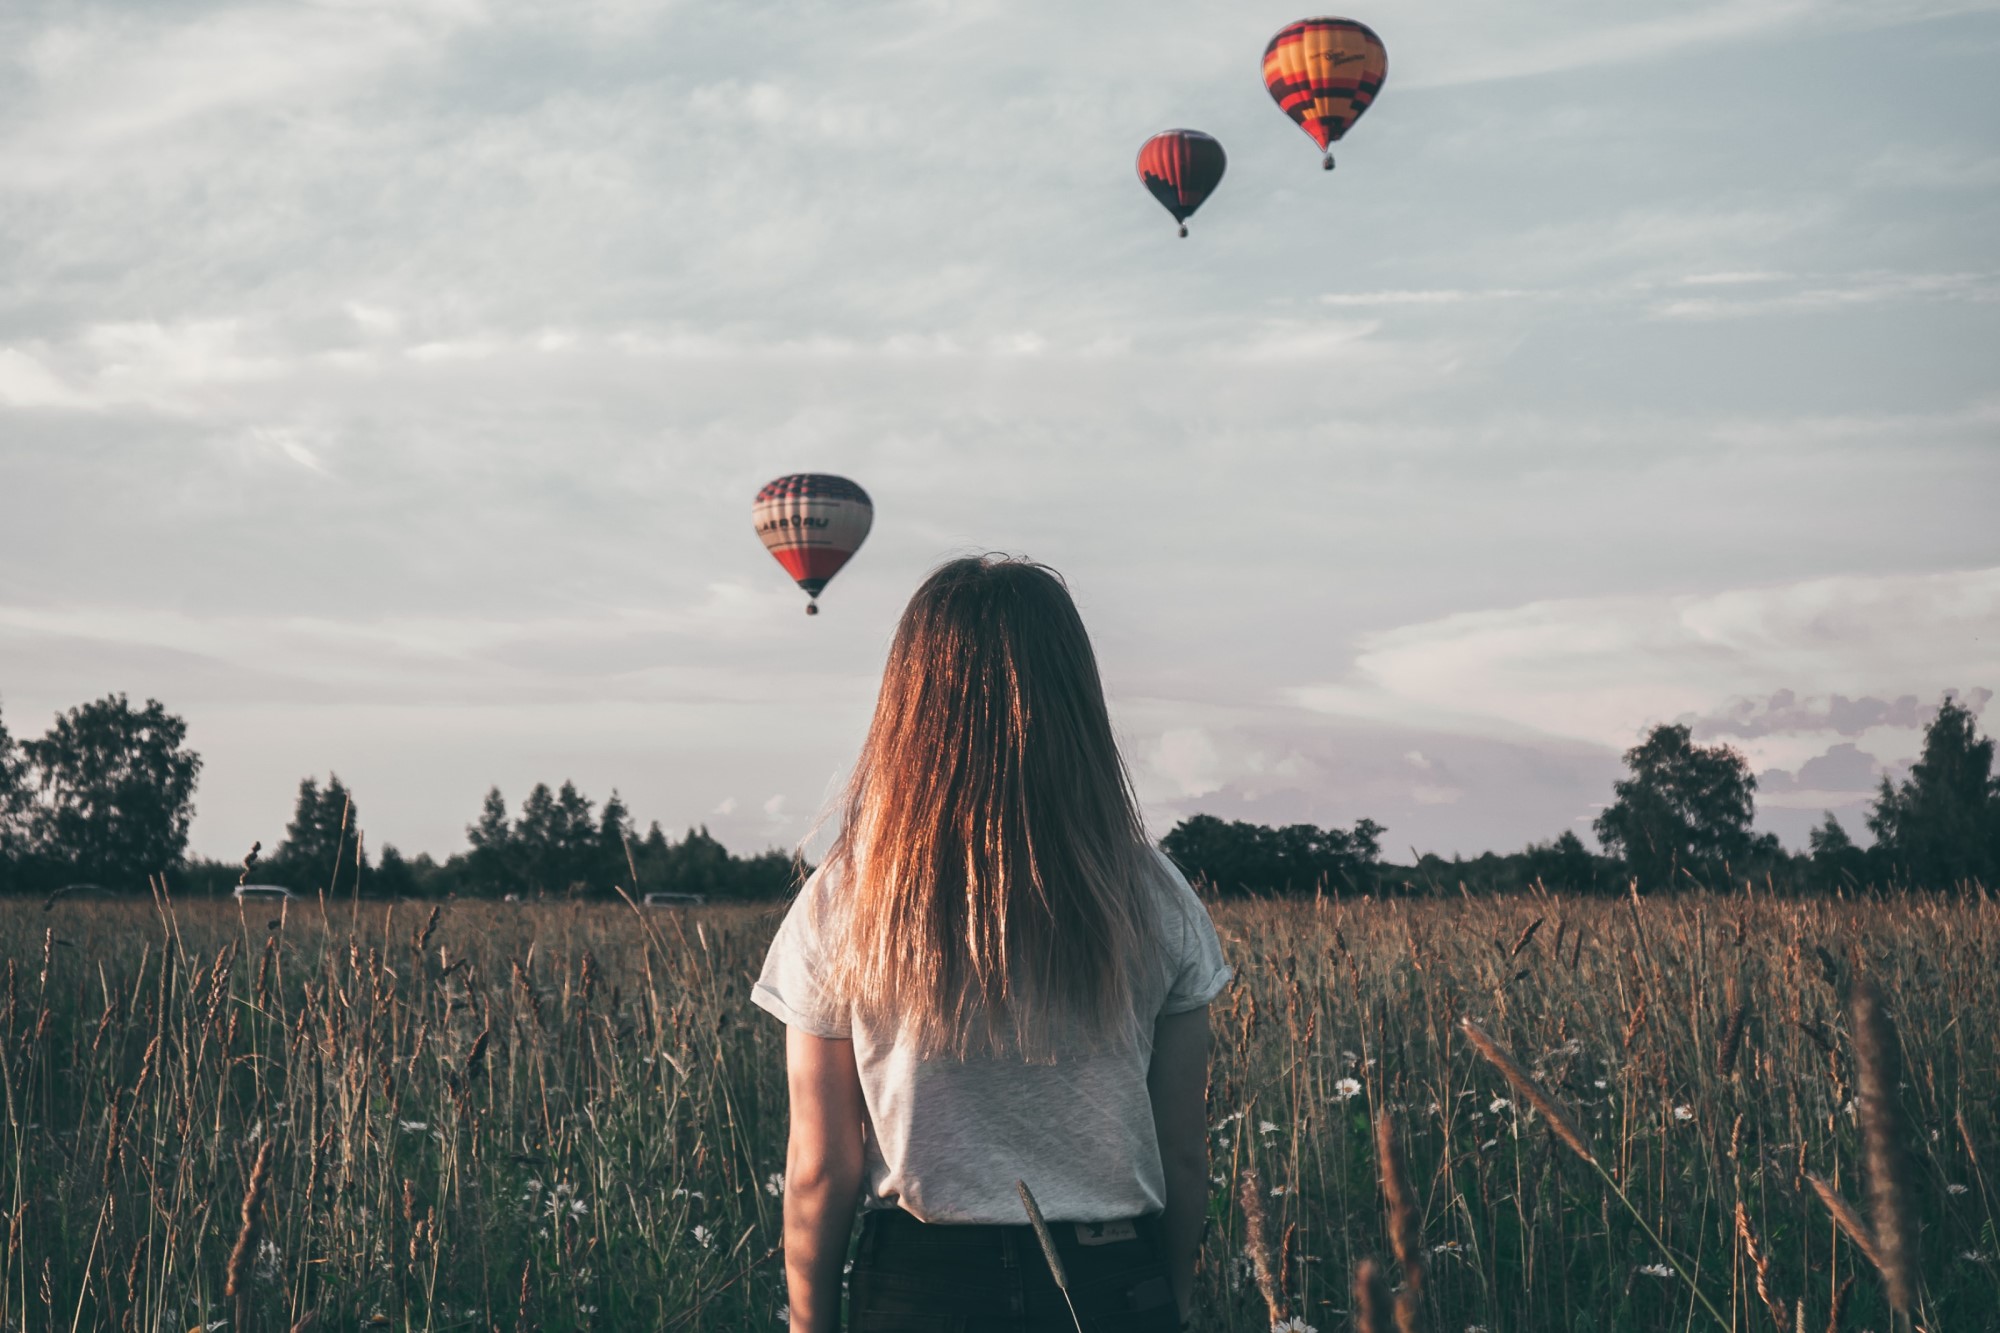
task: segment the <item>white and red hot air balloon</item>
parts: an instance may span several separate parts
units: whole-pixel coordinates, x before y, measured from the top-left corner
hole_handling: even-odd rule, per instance
[[[753,522],[764,545],[809,597],[807,615],[817,615],[816,600],[821,591],[864,542],[872,526],[873,506],[866,492],[853,481],[829,474],[806,473],[783,476],[765,485],[758,493],[753,506]]]

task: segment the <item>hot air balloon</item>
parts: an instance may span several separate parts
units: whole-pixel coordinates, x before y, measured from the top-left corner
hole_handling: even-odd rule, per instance
[[[862,545],[872,525],[873,509],[869,496],[857,483],[835,475],[807,473],[783,476],[762,487],[753,504],[753,519],[757,532],[767,549],[808,595],[807,615],[818,614],[816,599],[828,582]]]
[[[1262,73],[1271,98],[1324,150],[1330,149],[1372,104],[1386,75],[1386,49],[1377,35],[1364,24],[1343,18],[1316,18],[1294,22],[1283,29],[1267,44]],[[1323,165],[1326,170],[1334,169],[1332,153],[1326,150]]]
[[[1185,222],[1214,190],[1224,174],[1227,159],[1219,142],[1208,134],[1196,130],[1174,129],[1153,136],[1142,145],[1136,163],[1141,182],[1181,225],[1178,233],[1184,238],[1189,234]]]

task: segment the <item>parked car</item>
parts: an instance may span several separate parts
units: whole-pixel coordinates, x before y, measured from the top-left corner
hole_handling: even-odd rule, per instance
[[[232,896],[239,901],[288,901],[297,896],[290,890],[282,886],[267,884],[240,884],[233,889]]]
[[[43,910],[50,910],[59,902],[75,899],[82,900],[107,900],[131,896],[102,885],[91,883],[76,883],[62,886],[50,893],[45,901]]]
[[[706,902],[706,896],[702,894],[659,892],[646,893],[643,899],[644,904],[648,906],[666,906],[675,907],[701,905]]]

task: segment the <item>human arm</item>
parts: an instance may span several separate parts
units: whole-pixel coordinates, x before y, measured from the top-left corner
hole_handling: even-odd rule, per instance
[[[839,1333],[842,1272],[862,1182],[865,1111],[851,1040],[817,1037],[795,1026],[787,1026],[787,1058],[790,1116],[784,1199],[784,1243],[791,1326],[795,1333]]]
[[[1208,1178],[1206,1100],[1210,1035],[1206,1005],[1189,1011],[1163,1016],[1157,1022],[1147,1082],[1165,1177],[1166,1199],[1162,1225],[1172,1287],[1182,1322],[1189,1317],[1195,1264],[1206,1217]]]

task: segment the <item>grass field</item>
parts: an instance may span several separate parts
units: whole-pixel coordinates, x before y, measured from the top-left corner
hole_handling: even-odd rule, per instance
[[[621,905],[423,905],[263,905],[0,902],[0,1087],[5,1117],[0,1325],[8,1329],[777,1329],[784,1120],[781,1030],[746,999],[776,912],[742,907],[637,912]],[[1859,972],[1880,982],[1900,1034],[1920,1328],[1999,1330],[2000,908],[1988,898],[1819,901],[1695,895],[1662,900],[1461,899],[1224,904],[1215,915],[1239,979],[1214,1006],[1212,1221],[1199,1280],[1199,1328],[1265,1331],[1276,1313],[1327,1332],[1348,1327],[1352,1274],[1364,1257],[1390,1258],[1370,1115],[1385,1109],[1405,1148],[1425,1265],[1421,1326],[1436,1330],[1890,1329],[1884,1284],[1814,1195],[1807,1172],[1862,1203],[1864,1146],[1844,991]],[[1567,1109],[1631,1210],[1467,1042],[1457,1018],[1473,1018]],[[1254,1170],[1263,1253],[1252,1255],[1242,1180]]]

